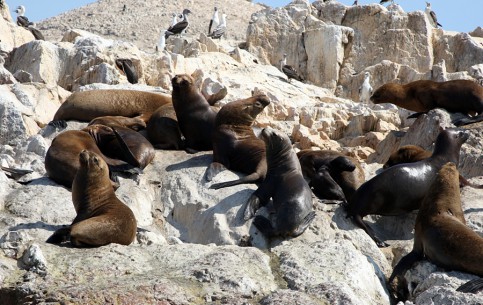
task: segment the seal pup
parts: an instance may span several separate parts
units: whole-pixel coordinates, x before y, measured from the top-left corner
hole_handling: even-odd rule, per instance
[[[396,276],[401,275],[417,261],[427,258],[433,263],[443,268],[471,273],[483,277],[483,265],[481,261],[483,254],[483,238],[478,234],[467,227],[462,208],[459,185],[459,173],[454,163],[448,162],[439,170],[426,195],[422,202],[416,219],[413,250],[401,259],[395,267],[389,279],[390,284]],[[470,291],[478,287],[472,287]]]
[[[442,25],[437,21],[437,17],[435,12],[431,10],[431,3],[427,2],[426,3],[425,13],[429,20],[431,25],[436,28],[439,26],[442,27]]]
[[[217,26],[213,32],[208,35],[208,37],[210,37],[213,39],[220,39],[221,41],[221,37],[224,36],[227,28],[226,18],[227,16],[226,14],[222,14],[221,21],[221,23]]]
[[[436,140],[434,151],[430,158],[413,163],[407,163],[396,165],[385,170],[360,186],[350,201],[347,207],[348,216],[352,218],[357,226],[365,230],[368,235],[374,240],[379,247],[384,247],[388,245],[378,238],[373,230],[362,219],[365,215],[374,214],[388,216],[399,215],[419,208],[424,197],[427,193],[431,184],[440,168],[447,162],[451,162],[458,164],[461,145],[468,139],[469,135],[463,131],[452,129],[447,129],[440,132]]]
[[[309,186],[303,177],[299,161],[296,154],[293,150],[290,140],[287,135],[269,128],[264,128],[261,133],[261,137],[265,143],[266,147],[267,172],[266,177],[259,187],[251,196],[247,202],[244,213],[244,219],[247,220],[255,216],[253,224],[267,238],[278,237],[296,237],[302,234],[307,228],[315,217],[315,213],[312,206],[312,193]],[[269,203],[271,197],[273,201],[274,215],[274,222],[260,215],[254,216],[257,210],[261,207]]]
[[[301,82],[305,81],[304,80],[298,73],[296,69],[293,67],[289,65],[287,65],[287,54],[285,53],[283,54],[283,58],[280,62],[280,69],[288,78],[289,83],[292,80],[290,79],[295,79]]]
[[[370,84],[370,74],[367,70],[364,74],[364,80],[360,88],[359,89],[359,99],[361,103],[366,103],[366,104],[370,102],[370,98],[373,92],[373,89],[371,85]]]
[[[270,102],[269,98],[265,95],[257,95],[249,98],[231,102],[223,106],[218,113],[216,117],[213,135],[213,161],[207,169],[206,176],[207,181],[211,181],[213,177],[226,168],[235,171],[241,172],[247,174],[247,176],[231,181],[213,184],[210,188],[215,189],[246,183],[252,183],[263,180],[266,174],[267,168],[265,153],[265,144],[263,140],[257,138],[251,127],[257,116]]]
[[[385,103],[392,103],[402,108],[417,112],[427,112],[435,108],[441,108],[445,109],[449,112],[460,112],[469,116],[476,113],[479,115],[472,117],[464,118],[454,122],[455,125],[463,125],[478,122],[483,120],[483,87],[472,81],[468,80],[454,80],[443,82],[436,82],[429,80],[419,80],[403,85],[392,83],[385,84],[377,89],[371,97],[371,101],[376,104]]]
[[[212,132],[215,124],[216,112],[211,107],[204,97],[200,92],[191,76],[184,74],[173,76],[172,83],[173,90],[172,93],[172,101],[180,129],[185,139],[186,148],[189,152],[198,151],[213,150],[212,137]]]
[[[175,24],[176,25],[171,26],[166,30],[168,31],[165,35],[166,40],[169,36],[176,34],[180,35],[182,32],[186,30],[189,25],[189,21],[188,20],[187,15],[191,13],[192,12],[188,9],[184,9],[182,13],[183,19]]]
[[[179,150],[185,147],[184,139],[181,133],[174,108],[173,104],[165,104],[157,109],[152,115],[146,127],[147,135],[148,139],[155,148],[168,150],[169,149]]]
[[[54,232],[52,236],[47,239],[48,243],[59,243],[70,240],[71,244],[76,247],[96,247],[114,243],[125,245],[131,244],[136,236],[137,224],[134,214],[130,208],[117,198],[109,182],[109,173],[108,166],[100,156],[93,152],[83,150],[78,156],[80,167],[76,174],[72,187],[72,199],[77,215],[72,223],[69,227],[60,229]]]
[[[358,188],[365,182],[365,174],[359,162],[353,158],[336,151],[326,150],[314,150],[306,149],[298,152],[297,155],[299,159],[304,177],[308,179],[310,185],[316,196],[322,199],[333,199],[345,201],[349,201]],[[341,195],[338,186],[342,189],[343,193]]]
[[[76,92],[70,95],[57,111],[54,116],[53,121],[66,120],[76,120],[88,122],[98,117],[105,116],[112,116],[139,117],[146,122],[154,111],[161,106],[171,102],[171,96],[149,92],[133,90],[107,89],[105,90],[93,90]]]
[[[133,64],[132,60],[128,59],[116,59],[115,62],[116,66],[125,74],[130,84],[137,84],[139,79],[138,76],[137,72],[134,65]]]
[[[146,123],[139,117],[134,117],[132,118],[120,116],[105,116],[99,117],[94,119],[89,122],[88,126],[97,124],[112,127],[120,127],[118,126],[129,128],[133,130],[138,131],[146,128]]]
[[[216,29],[220,23],[219,17],[218,14],[218,8],[216,7],[214,7],[214,12],[209,24],[208,35],[212,34],[211,29],[214,28]]]

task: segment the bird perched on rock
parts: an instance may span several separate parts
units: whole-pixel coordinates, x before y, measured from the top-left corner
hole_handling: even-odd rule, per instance
[[[299,81],[303,82],[304,80],[298,73],[295,68],[294,68],[291,66],[286,64],[287,53],[284,53],[284,57],[280,62],[280,70],[288,77],[289,83],[291,79],[295,79]]]
[[[166,35],[173,35],[173,33],[172,33],[167,30],[163,30],[161,33],[159,41],[157,46],[156,47],[156,51],[160,51],[160,52],[164,51],[166,44]]]
[[[172,13],[172,21],[170,27],[172,27],[176,24],[178,23],[178,19],[177,21],[178,15],[176,13]]]
[[[381,0],[380,3],[381,4],[387,3],[387,2],[391,1],[392,4],[394,4],[394,0]]]
[[[369,103],[371,95],[372,95],[373,89],[370,84],[370,73],[366,71],[364,74],[364,80],[360,88],[359,89],[359,96],[360,102],[365,103]]]
[[[188,9],[184,9],[182,14],[183,18],[183,19],[167,29],[168,32],[165,35],[166,40],[170,35],[177,34],[181,34],[189,25],[188,17],[186,16],[192,12]]]
[[[18,14],[17,19],[17,25],[18,25],[30,31],[37,40],[45,40],[45,39],[42,33],[34,27],[36,25],[32,22],[30,22],[26,16],[24,16],[25,12],[25,8],[23,5],[19,5],[15,11]]]
[[[358,0],[355,0],[353,4],[353,6],[359,5],[358,4]]]
[[[221,23],[215,29],[212,33],[207,36],[210,37],[214,39],[221,39],[221,37],[225,34],[226,30],[226,14],[222,14]]]
[[[213,28],[217,29],[216,28],[220,25],[219,15],[218,17],[218,11],[217,7],[214,7],[214,12],[209,24],[208,36],[209,35],[212,33],[211,30]]]
[[[425,12],[429,20],[433,27],[437,28],[438,26],[442,27],[442,25],[437,21],[437,17],[434,11],[431,10],[431,3],[427,2],[426,3],[426,7]]]

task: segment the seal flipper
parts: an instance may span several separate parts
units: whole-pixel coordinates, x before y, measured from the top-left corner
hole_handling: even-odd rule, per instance
[[[254,218],[253,223],[253,224],[266,238],[270,238],[274,237],[278,235],[272,225],[270,221],[266,218],[260,215],[259,215]]]
[[[417,118],[422,115],[428,113],[426,112],[417,112],[413,114],[412,114],[407,117],[407,119]]]
[[[248,201],[247,201],[244,213],[244,220],[246,221],[253,217],[260,206],[260,198],[254,194],[252,194]]]
[[[47,243],[58,244],[62,243],[63,242],[69,241],[70,239],[71,226],[67,226],[57,230],[46,240]]]
[[[372,228],[363,221],[361,216],[357,214],[352,216],[353,220],[357,226],[358,225],[361,228],[374,240],[378,247],[382,248],[384,247],[388,247],[389,245],[377,237],[375,233]]]
[[[302,234],[308,227],[315,217],[316,213],[313,211],[312,211],[307,215],[305,216],[301,224],[293,231],[291,235],[292,237],[296,237]]]
[[[388,281],[390,283],[393,281],[396,276],[400,275],[407,270],[412,267],[413,264],[417,261],[421,260],[424,256],[420,253],[413,250],[405,256],[398,262],[394,268],[392,273]]]
[[[254,183],[260,180],[260,174],[256,172],[236,180],[228,181],[226,182],[216,183],[210,186],[210,188],[214,189],[218,189],[236,185],[250,183]]]
[[[212,180],[216,175],[222,171],[227,169],[222,163],[216,162],[212,162],[209,166],[206,171],[205,176],[206,181],[212,181]],[[214,188],[214,187],[215,184],[210,187],[210,188]]]
[[[483,121],[483,113],[473,117],[469,117],[458,119],[452,122],[455,126],[461,126],[479,122]]]
[[[67,126],[67,121],[65,120],[53,120],[48,123],[48,125],[54,127],[56,129],[65,129]]]
[[[470,182],[465,178],[463,176],[459,175],[459,179],[460,187],[468,186],[477,189],[483,189],[483,185],[480,185],[474,184]]]
[[[483,278],[478,278],[467,282],[456,289],[456,291],[466,293],[474,293],[474,294],[482,290],[483,290]]]
[[[130,149],[128,145],[127,145],[122,137],[117,131],[114,127],[110,127],[115,135],[118,142],[121,148],[124,157],[126,161],[127,162],[132,165],[138,168],[140,168],[140,164]]]

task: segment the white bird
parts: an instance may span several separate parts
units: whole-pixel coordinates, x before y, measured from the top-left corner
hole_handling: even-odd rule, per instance
[[[172,27],[178,22],[177,18],[177,14],[176,13],[172,13],[172,19],[173,17],[172,22],[170,26],[171,27]]]
[[[185,32],[189,25],[189,21],[187,15],[191,13],[190,9],[185,9],[184,8],[182,16],[183,14],[182,20],[178,22],[174,25],[168,28],[167,31],[168,31],[165,36],[165,38],[167,38],[171,35],[178,34],[180,35]]]
[[[215,29],[212,33],[207,36],[210,37],[214,39],[221,39],[221,37],[225,34],[227,25],[226,23],[226,19],[227,15],[226,14],[222,14],[221,22]]]
[[[214,7],[214,12],[209,24],[209,29],[208,34],[212,34],[211,29],[214,28],[216,29],[219,26],[220,22],[218,14],[218,10],[217,7]]]
[[[166,44],[166,40],[165,36],[168,31],[166,30],[165,30],[161,32],[160,38],[157,46],[156,47],[156,51],[163,52],[165,48]]]
[[[426,7],[425,12],[429,20],[433,27],[437,28],[438,26],[442,27],[442,25],[437,21],[437,17],[434,11],[431,10],[431,3],[427,2],[426,3]]]
[[[370,73],[366,71],[364,74],[364,80],[360,88],[359,89],[359,96],[360,102],[364,103],[368,103],[370,102],[370,98],[372,94],[373,90],[372,86],[370,84]]]

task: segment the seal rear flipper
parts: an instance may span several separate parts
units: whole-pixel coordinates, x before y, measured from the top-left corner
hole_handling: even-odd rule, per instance
[[[356,214],[352,216],[352,218],[356,225],[363,229],[370,237],[374,240],[378,247],[383,248],[383,247],[387,247],[390,245],[383,241],[378,237],[376,235],[372,228],[363,221],[361,216],[357,214]]]
[[[212,162],[209,166],[206,171],[205,176],[206,181],[212,181],[213,178],[219,173],[224,170],[226,170],[226,167],[222,164],[218,162]],[[213,185],[209,188],[214,188]]]
[[[244,220],[246,221],[253,217],[260,206],[260,198],[254,194],[252,194],[248,201],[247,201],[244,213]]]
[[[291,236],[294,237],[296,237],[302,234],[308,227],[315,217],[316,213],[313,211],[312,211],[307,215],[305,216],[301,224],[293,231]]]
[[[71,226],[67,226],[69,227],[64,227],[55,231],[46,241],[47,243],[58,244],[62,243],[70,240],[70,236]]]
[[[417,112],[413,114],[412,114],[407,117],[407,119],[417,118],[422,115],[428,113],[426,112]]]
[[[475,294],[480,291],[483,290],[483,278],[476,278],[478,279],[474,279],[460,286],[456,291],[466,293],[473,293]]]
[[[392,273],[388,281],[390,283],[393,281],[395,277],[401,275],[410,268],[411,268],[414,263],[422,259],[423,259],[423,255],[413,250],[405,256],[398,262],[394,268]]]
[[[253,173],[251,174],[246,176],[239,179],[225,182],[217,183],[211,185],[210,188],[214,189],[218,189],[227,187],[241,184],[254,183],[260,180],[260,175],[257,173]]]
[[[65,120],[53,120],[48,123],[48,125],[54,127],[56,129],[65,129],[67,126],[67,121]]]
[[[472,117],[461,118],[456,120],[452,122],[455,126],[461,126],[479,122],[483,121],[483,113],[476,116]]]
[[[477,185],[470,182],[465,178],[463,176],[459,175],[459,179],[460,187],[468,186],[477,189],[483,189],[483,185]]]
[[[138,167],[134,167],[133,165],[129,164],[125,163],[127,164],[116,165],[112,165],[108,164],[109,170],[111,172],[120,172],[127,173],[132,175],[136,175],[143,174],[143,170],[142,169]]]
[[[138,168],[140,168],[140,164],[139,162],[134,155],[122,137],[117,131],[114,127],[111,127],[112,131],[113,131],[120,146],[122,151],[122,153],[127,163],[128,163]]]
[[[266,218],[262,216],[259,215],[254,218],[253,223],[253,224],[266,238],[270,238],[274,237],[278,235],[274,229],[270,221]]]

